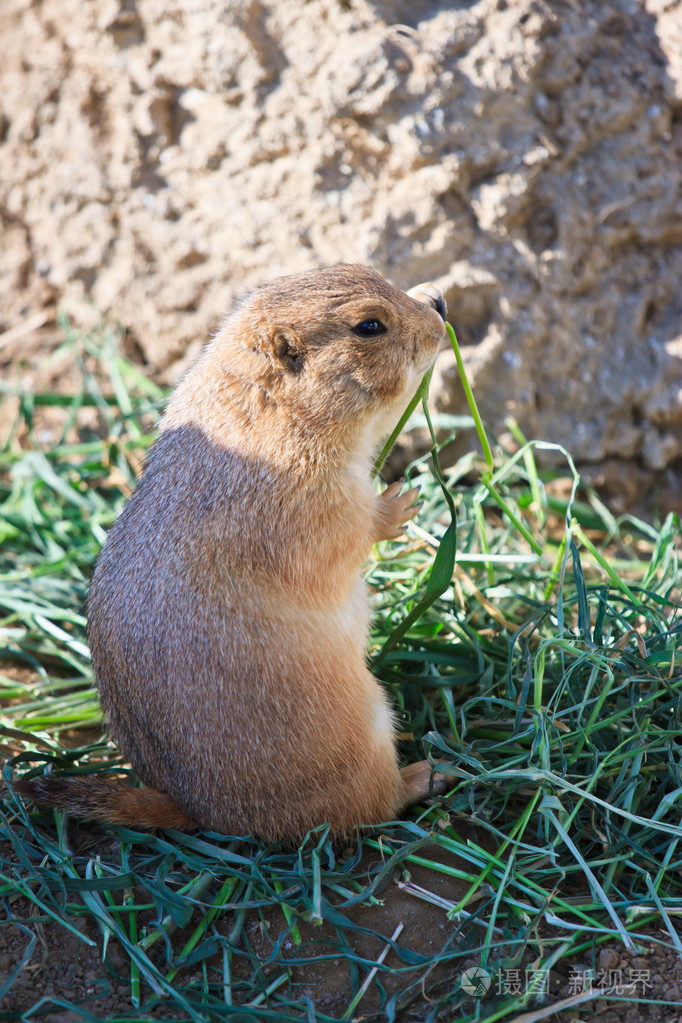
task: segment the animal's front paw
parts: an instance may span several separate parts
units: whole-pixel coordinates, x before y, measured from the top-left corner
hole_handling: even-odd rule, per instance
[[[422,506],[422,502],[416,502],[420,492],[418,488],[412,488],[403,492],[404,478],[386,488],[377,498],[376,531],[375,540],[394,539],[404,534],[406,524],[416,515]]]

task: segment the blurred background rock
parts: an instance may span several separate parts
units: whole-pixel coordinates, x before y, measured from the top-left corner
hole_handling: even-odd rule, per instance
[[[78,322],[99,311],[127,327],[126,346],[158,377],[174,381],[244,288],[269,277],[341,260],[371,264],[403,288],[431,278],[444,290],[484,417],[498,433],[512,414],[527,435],[566,444],[588,480],[604,488],[617,510],[638,506],[643,496],[679,511],[682,473],[682,5],[676,0],[474,0],[446,3],[375,0],[3,0],[0,11],[0,332],[1,370],[40,374],[46,339],[57,338],[54,311],[64,303]],[[465,410],[452,358],[442,354],[431,394],[441,410]]]

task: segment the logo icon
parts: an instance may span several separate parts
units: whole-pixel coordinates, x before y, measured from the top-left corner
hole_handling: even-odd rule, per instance
[[[477,998],[483,997],[489,989],[492,981],[492,975],[485,969],[481,967],[473,967],[463,971],[461,982],[462,989],[467,993]]]

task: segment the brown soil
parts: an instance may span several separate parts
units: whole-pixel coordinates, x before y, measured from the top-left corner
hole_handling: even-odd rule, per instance
[[[92,1014],[98,1021],[125,1014],[147,1020],[182,1020],[186,1014],[151,999],[151,992],[142,985],[142,1016],[137,1016],[132,1005],[128,957],[115,941],[110,941],[104,958],[102,934],[90,913],[69,916],[74,928],[88,943],[51,920],[36,924],[34,906],[19,894],[7,900],[11,913],[0,919],[0,982],[25,958],[20,974],[0,1004],[0,1019],[76,1023]],[[423,1021],[439,997],[455,990],[464,971],[479,966],[480,956],[474,948],[484,939],[485,924],[468,924],[454,941],[455,927],[444,909],[423,897],[457,902],[465,888],[450,877],[414,864],[408,870],[396,871],[374,905],[359,905],[343,911],[345,918],[365,932],[351,934],[353,952],[370,964],[385,955],[377,977],[388,997],[403,992],[396,1017],[397,1021]],[[631,954],[613,942],[570,962],[563,961],[545,978],[545,1000],[533,1002],[527,1013],[554,1006],[551,1018],[559,1023],[682,1023],[682,960],[666,943],[669,935],[649,927],[650,938]],[[339,935],[328,922],[318,926],[298,920],[302,944],[286,936],[279,956],[266,970],[267,978],[276,978],[294,957],[299,963],[290,967],[293,996],[309,998],[316,1011],[339,1020],[351,1002],[352,988],[348,960],[336,957]],[[248,913],[241,940],[263,962],[271,958],[274,940],[288,928],[278,907]],[[488,967],[489,987],[482,999],[521,993],[536,972],[529,957],[515,969],[499,967],[494,954]],[[403,949],[427,958],[445,949],[451,954],[429,972],[427,986],[407,993],[413,975],[407,962],[386,945],[400,926],[397,942]],[[106,857],[113,849],[102,830],[74,824],[71,829],[72,843]],[[352,1018],[380,1021],[386,1018],[377,986],[371,984]],[[170,936],[176,954],[190,937],[197,920]],[[177,978],[182,985],[202,983],[201,968],[187,967]],[[252,971],[235,956],[232,977],[234,989]],[[581,1002],[580,993],[598,988],[611,990],[610,997]],[[225,936],[234,924],[234,915],[228,912],[217,923],[218,931]],[[160,946],[149,956],[163,972],[169,969]],[[217,954],[208,964],[214,980],[221,975],[221,959]],[[430,858],[459,865],[440,850],[425,850]],[[365,852],[367,868],[379,858],[379,853]],[[453,954],[467,946],[474,950],[470,956]],[[446,1020],[453,1014],[445,1008],[435,1019]],[[134,890],[134,898],[145,900],[145,889]],[[140,914],[141,921],[152,923],[152,913]],[[360,970],[360,982],[370,969],[369,964]],[[40,1002],[42,1011],[29,1011]],[[11,855],[3,844],[2,855]],[[639,999],[655,999],[650,1005]]]

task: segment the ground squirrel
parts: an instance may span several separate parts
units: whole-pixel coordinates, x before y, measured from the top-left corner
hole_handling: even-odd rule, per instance
[[[416,511],[416,492],[394,483],[377,496],[370,474],[372,459],[434,359],[445,336],[445,306],[440,292],[429,283],[404,294],[372,269],[350,264],[280,278],[253,291],[230,317],[171,396],[158,439],[138,485],[102,548],[92,579],[88,603],[89,636],[95,677],[110,730],[148,789],[115,782],[45,778],[16,784],[21,793],[79,815],[142,827],[206,828],[235,835],[256,834],[267,840],[298,839],[314,826],[329,822],[334,834],[391,818],[428,794],[431,772],[425,760],[398,770],[392,714],[382,689],[365,664],[370,607],[361,569],[375,541],[399,536]]]

